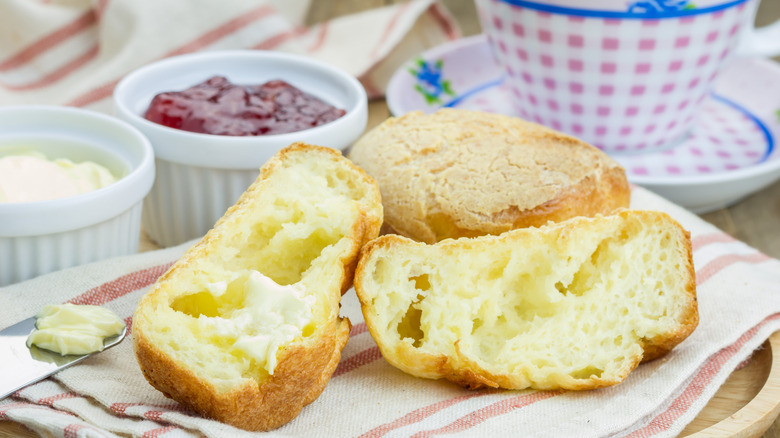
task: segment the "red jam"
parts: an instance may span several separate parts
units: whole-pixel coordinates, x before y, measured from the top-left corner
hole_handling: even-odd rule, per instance
[[[282,134],[304,130],[330,122],[344,115],[346,111],[334,107],[311,95],[281,80],[273,80],[260,85],[243,86],[230,83],[225,77],[215,76],[201,83],[182,91],[164,92],[155,96],[145,114],[145,119],[173,128],[199,133],[234,136],[248,136]]]

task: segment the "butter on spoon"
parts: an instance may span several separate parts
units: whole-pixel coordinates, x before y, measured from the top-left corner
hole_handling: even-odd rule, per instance
[[[126,328],[123,322],[110,311],[95,306],[67,305],[45,308],[38,314],[42,316],[51,313],[57,317],[44,324],[34,316],[4,329],[0,333],[0,371],[0,400],[24,387],[85,359],[100,351],[119,344],[126,336]],[[95,312],[99,316],[94,323],[97,332],[119,332],[101,339],[102,348],[87,342],[85,350],[100,348],[89,354],[78,354],[75,348],[65,340],[61,351],[68,351],[63,354],[58,351],[52,351],[48,348],[57,349],[56,343],[39,348],[35,342],[27,343],[29,337],[36,332],[36,320],[42,326],[54,322],[82,321],[80,323],[68,324],[72,328],[84,322],[69,312],[74,310],[78,314],[90,313],[95,307],[109,313]],[[122,326],[117,328],[116,321],[112,322],[111,314]],[[62,313],[54,311],[60,306],[66,310]],[[79,335],[69,340],[79,339]]]
[[[109,310],[99,306],[89,305],[76,305],[67,303],[60,305],[46,305],[37,315],[36,330],[29,335],[26,343],[28,347],[34,345],[40,348],[66,355],[81,355],[104,350],[103,340],[108,337],[120,334],[125,329],[125,325],[119,317]]]

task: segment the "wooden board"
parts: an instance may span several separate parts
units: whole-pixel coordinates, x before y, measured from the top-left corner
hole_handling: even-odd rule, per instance
[[[692,423],[685,428],[680,436],[693,438],[714,437],[760,437],[773,423],[780,412],[780,332],[776,332],[754,354],[748,364],[733,373]]]

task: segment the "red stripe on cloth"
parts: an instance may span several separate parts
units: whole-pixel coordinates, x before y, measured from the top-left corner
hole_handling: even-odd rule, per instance
[[[205,33],[201,36],[190,42],[170,52],[162,57],[168,57],[193,52],[201,49],[208,45],[213,43],[262,18],[269,16],[275,12],[274,8],[267,5],[263,5],[240,16],[220,26]]]
[[[121,416],[126,415],[125,412],[128,407],[137,405],[139,404],[123,403],[114,403],[109,406],[109,410],[110,410],[114,413]]]
[[[728,243],[738,241],[735,238],[725,233],[713,233],[700,236],[693,238],[691,242],[693,250],[696,251],[705,246],[714,243]]]
[[[54,402],[61,400],[81,397],[79,395],[71,392],[63,393],[52,396],[41,398],[36,402],[41,405],[52,406]]]
[[[112,412],[117,415],[123,416],[130,415],[126,413],[127,409],[131,407],[142,407],[144,410],[149,411],[153,409],[160,410],[165,410],[179,412],[186,412],[186,409],[181,406],[177,404],[163,405],[151,405],[140,403],[114,403],[109,406],[109,408]]]
[[[441,401],[425,407],[415,410],[392,422],[381,425],[361,435],[360,438],[378,438],[395,429],[411,424],[419,422],[428,417],[440,411],[458,403],[477,397],[480,397],[488,394],[495,393],[492,391],[481,391]]]
[[[455,25],[455,21],[454,20],[439,3],[435,3],[428,9],[432,16],[437,22],[448,39],[453,40],[459,38],[461,35],[458,29]]]
[[[383,32],[378,42],[375,46],[370,52],[369,59],[373,59],[376,58],[376,55],[380,48],[385,44],[386,40],[392,31],[395,27],[401,15],[407,10],[411,3],[412,2],[407,2],[400,5],[390,20]]]
[[[362,351],[351,357],[340,362],[333,374],[332,377],[336,377],[349,372],[362,366],[377,360],[382,357],[381,353],[378,347],[375,346]]]
[[[268,38],[261,42],[251,47],[251,49],[256,50],[270,50],[280,45],[289,40],[306,32],[306,28],[296,28],[296,29],[278,34]]]
[[[130,333],[132,329],[132,316],[129,316],[125,318],[124,321],[126,328],[127,333]]]
[[[510,413],[516,410],[533,404],[540,401],[562,394],[564,392],[535,392],[533,393],[514,397],[502,400],[472,412],[459,418],[446,426],[432,430],[418,432],[412,436],[416,438],[420,438],[447,433],[452,433],[461,432],[472,428],[494,417]]]
[[[367,326],[365,322],[362,322],[355,325],[351,327],[350,337],[359,335],[364,333],[367,332]]]
[[[145,438],[154,438],[167,433],[173,430],[180,430],[180,427],[172,426],[166,426],[162,427],[158,427],[157,429],[147,430],[142,436]]]
[[[324,21],[319,26],[318,31],[315,42],[309,47],[306,50],[310,53],[314,52],[320,49],[323,45],[327,35],[329,28],[329,21]]]
[[[77,438],[78,436],[78,431],[87,427],[81,424],[77,424],[73,423],[75,424],[70,424],[66,426],[63,430],[63,434],[64,438]]]
[[[156,410],[151,410],[144,413],[143,412],[143,417],[147,419],[155,421],[160,421],[161,417],[165,412],[164,411]]]
[[[83,107],[109,97],[112,93],[119,80],[118,79],[93,89],[72,100],[66,104],[68,106]]]
[[[744,345],[756,335],[760,328],[770,322],[780,320],[780,314],[775,314],[768,317],[744,334],[733,344],[722,350],[705,363],[683,391],[672,403],[669,408],[657,416],[646,426],[631,433],[628,437],[648,437],[667,430],[673,426],[676,420],[680,418],[699,398],[705,389],[716,376],[728,360],[741,350]]]
[[[142,436],[145,438],[153,438],[158,437],[164,434],[173,430],[178,430],[181,428],[174,426],[166,426],[154,429],[145,432]]]
[[[0,71],[4,71],[20,67],[37,56],[65,41],[69,38],[83,31],[96,23],[96,15],[94,10],[89,10],[71,22],[34,42],[18,52],[13,56],[0,64]]]
[[[196,51],[225,37],[258,20],[274,13],[275,9],[267,5],[263,5],[221,25],[203,34],[190,42],[163,55],[160,59],[173,56]],[[77,97],[65,105],[80,107],[88,105],[109,97],[112,93],[114,88],[120,79],[116,79],[108,83],[99,86]]]
[[[95,45],[84,53],[41,78],[33,82],[19,85],[13,85],[3,84],[4,88],[15,91],[22,91],[45,87],[50,85],[62,79],[85,65],[99,54],[99,46]]]
[[[97,0],[96,4],[95,5],[95,12],[97,16],[98,22],[100,19],[108,6],[109,0]]]
[[[101,305],[110,302],[136,290],[149,286],[157,280],[173,263],[173,262],[162,265],[156,266],[124,275],[94,288],[72,299],[68,302],[74,304],[82,304]]]
[[[701,285],[722,270],[736,263],[740,262],[754,264],[760,263],[771,259],[770,257],[762,253],[756,253],[754,254],[745,255],[735,254],[730,254],[719,257],[711,261],[701,268],[696,271],[696,281],[697,285]]]

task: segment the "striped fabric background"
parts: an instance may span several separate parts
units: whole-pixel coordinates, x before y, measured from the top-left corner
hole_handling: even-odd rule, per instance
[[[443,6],[431,0],[418,0],[340,18],[306,28],[302,22],[309,0],[194,0],[186,2],[149,0],[74,0],[69,2],[16,0],[5,0],[0,15],[0,97],[1,104],[63,104],[111,112],[110,98],[113,88],[123,75],[137,67],[162,58],[198,51],[229,49],[278,50],[303,54],[329,62],[360,78],[372,96],[382,95],[388,78],[399,64],[421,50],[460,36],[456,23]]]

